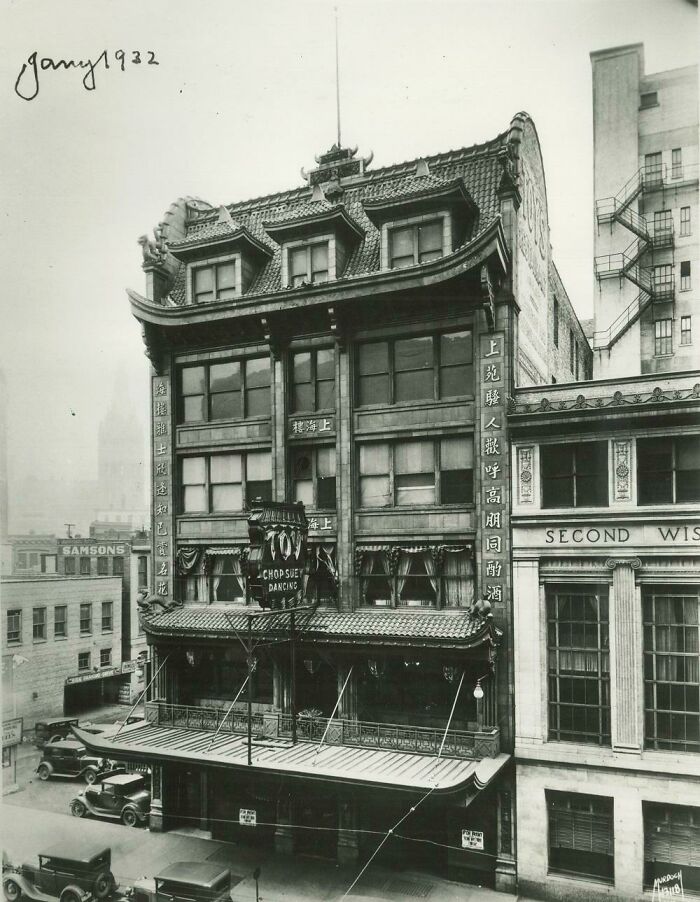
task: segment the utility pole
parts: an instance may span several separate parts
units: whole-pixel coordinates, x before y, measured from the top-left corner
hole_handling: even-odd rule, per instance
[[[292,743],[296,745],[297,739],[296,698],[296,673],[295,632],[295,612],[292,608],[290,618],[290,658],[291,674],[290,697],[290,705],[292,721]]]
[[[64,527],[65,525],[67,529],[67,538],[72,538],[71,529],[71,527],[75,526],[77,524],[71,523],[64,523]]]
[[[252,694],[253,654],[252,631],[252,617],[249,613],[248,618],[248,640],[247,655],[248,675],[247,698],[247,762],[250,767],[252,764]]]

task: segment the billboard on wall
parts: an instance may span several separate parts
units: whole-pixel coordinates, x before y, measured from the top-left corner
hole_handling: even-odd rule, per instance
[[[290,504],[262,501],[254,504],[248,520],[249,534],[251,546],[248,561],[250,591],[253,598],[264,608],[282,608],[302,604],[307,557],[308,523],[302,502]]]

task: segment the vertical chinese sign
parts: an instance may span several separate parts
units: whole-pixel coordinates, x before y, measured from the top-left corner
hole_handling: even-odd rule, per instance
[[[480,355],[479,366],[481,400],[480,409],[480,465],[481,569],[480,577],[481,597],[491,603],[495,614],[503,611],[508,582],[508,456],[506,418],[506,378],[505,339],[503,333],[491,333],[480,336]]]
[[[173,462],[171,428],[172,400],[171,381],[168,375],[154,375],[152,380],[153,466],[153,509],[154,591],[156,595],[164,599],[169,599],[173,597],[172,565],[174,552],[172,530],[172,475]]]

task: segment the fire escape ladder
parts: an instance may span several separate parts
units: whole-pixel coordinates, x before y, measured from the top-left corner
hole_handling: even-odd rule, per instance
[[[606,330],[596,331],[593,337],[593,350],[609,350],[616,342],[641,316],[652,301],[652,295],[642,289],[634,300],[613,322]]]

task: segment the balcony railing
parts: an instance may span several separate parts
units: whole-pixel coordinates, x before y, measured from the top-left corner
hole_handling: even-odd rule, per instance
[[[448,730],[445,738],[444,729],[341,719],[328,720],[324,718],[297,716],[297,736],[302,741],[320,742],[326,731],[324,744],[380,749],[434,756],[439,752],[444,738],[443,756],[464,759],[477,759],[497,756],[500,749],[498,728],[485,728],[481,730]],[[162,726],[170,726],[194,730],[209,730],[243,735],[247,733],[247,714],[236,710],[229,713],[227,708],[207,708],[195,706],[175,705],[159,701],[146,704],[146,718],[148,722]],[[257,712],[252,714],[252,729],[254,737],[263,739],[292,738],[292,715],[274,712],[264,713]]]

